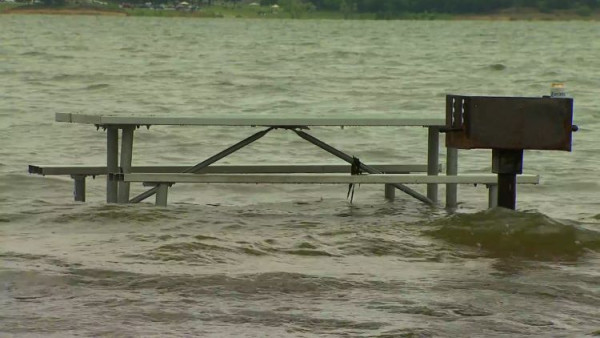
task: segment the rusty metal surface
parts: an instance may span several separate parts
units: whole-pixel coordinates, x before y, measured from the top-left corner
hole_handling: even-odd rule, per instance
[[[553,98],[497,97],[448,95],[446,99],[446,146],[462,149],[484,148],[508,149],[571,150],[572,133],[573,99],[569,98]]]

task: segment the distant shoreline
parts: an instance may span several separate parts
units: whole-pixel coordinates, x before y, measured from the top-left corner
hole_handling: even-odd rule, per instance
[[[17,7],[15,8],[7,9],[0,12],[3,14],[32,15],[83,15],[106,16],[127,16],[127,13],[121,11],[100,9],[84,8],[29,8]]]
[[[229,18],[297,19],[383,20],[372,13],[361,13],[345,18],[342,13],[316,11],[304,13],[299,17],[292,17],[283,11],[275,13],[266,13],[239,9],[214,6],[202,8],[195,11],[159,10],[137,8],[133,9],[91,7],[66,7],[62,8],[35,6],[1,6],[0,14],[31,15],[81,15],[104,16],[170,17]],[[436,20],[459,21],[600,21],[600,11],[583,16],[571,11],[558,11],[546,13],[531,9],[512,9],[493,13],[471,14],[421,13],[408,13],[404,15],[390,18],[392,20]]]
[[[485,13],[479,14],[457,15],[452,16],[454,20],[471,20],[494,21],[600,21],[600,11],[592,12],[587,15],[582,15],[578,14],[574,11],[556,11],[547,13],[532,9],[509,9],[489,14]]]

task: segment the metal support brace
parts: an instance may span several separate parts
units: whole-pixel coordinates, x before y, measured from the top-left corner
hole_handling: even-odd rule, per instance
[[[456,176],[458,173],[458,149],[448,147],[447,150],[446,171],[446,175],[451,176]],[[446,184],[446,208],[457,208],[457,184]]]
[[[74,200],[78,202],[85,202],[86,182],[86,175],[71,175],[71,177],[74,181]]]
[[[107,174],[118,173],[118,128],[110,125],[107,129]],[[106,198],[108,203],[116,203],[118,199],[118,182],[113,175],[107,175],[107,194]]]
[[[131,171],[132,158],[133,142],[134,131],[135,127],[131,126],[122,128],[121,148],[121,152],[120,165],[121,173],[130,173]],[[130,186],[129,182],[120,181],[118,184],[119,185],[118,192],[118,203],[127,203],[129,200]]]
[[[155,205],[160,206],[166,207],[167,205],[169,183],[161,183],[156,186],[157,190],[156,195],[156,200]]]
[[[297,135],[309,142],[328,152],[337,157],[351,164],[354,162],[353,157],[333,147],[311,135],[304,132],[296,129],[292,129]],[[392,186],[425,203],[431,205],[435,204],[432,200],[405,186],[401,184],[395,184],[395,182]],[[360,163],[360,169],[371,174],[380,174],[383,173],[373,168],[362,163]]]
[[[247,138],[222,151],[217,154],[198,164],[184,171],[184,173],[196,173],[225,157],[226,157],[250,144],[256,141],[264,136],[274,128],[271,127],[267,129],[254,134]],[[159,187],[155,185],[155,187],[133,198],[128,202],[132,203],[138,203],[153,195],[158,191]]]
[[[431,176],[438,176],[439,166],[439,127],[428,127],[428,158],[427,163],[428,167],[427,174]],[[427,197],[432,201],[437,203],[438,199],[438,184],[427,184]]]
[[[249,137],[222,151],[217,154],[198,164],[184,171],[184,173],[196,173],[223,158],[230,155],[235,152],[256,141],[264,136],[273,129],[272,127],[267,129],[260,132],[256,133]]]

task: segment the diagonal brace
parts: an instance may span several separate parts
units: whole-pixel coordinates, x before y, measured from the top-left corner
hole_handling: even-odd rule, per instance
[[[269,132],[275,128],[271,127],[270,128],[254,134],[247,138],[224,150],[202,162],[184,171],[184,173],[197,173],[203,169],[223,158],[230,155],[235,152],[256,141],[264,136]]]
[[[203,169],[225,157],[226,157],[252,143],[256,141],[264,136],[274,128],[272,127],[254,134],[247,138],[239,142],[216,154],[192,167],[187,169],[182,173],[197,173]],[[156,186],[133,198],[128,202],[132,203],[138,203],[155,194],[158,190],[158,186]]]
[[[353,157],[337,149],[313,136],[303,131],[295,129],[292,129],[296,134],[305,140],[328,152],[337,157],[351,164],[354,162]],[[429,205],[434,205],[435,202],[410,188],[402,184],[395,183],[391,185],[398,189],[415,198]],[[363,163],[360,163],[360,168],[366,172],[373,174],[381,174],[382,172]]]

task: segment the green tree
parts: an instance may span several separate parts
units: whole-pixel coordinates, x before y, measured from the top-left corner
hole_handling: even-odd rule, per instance
[[[43,0],[43,4],[46,6],[57,7],[63,6],[67,3],[66,2],[65,0]]]
[[[260,0],[260,5],[263,6],[271,6],[275,4],[277,4],[277,0]]]
[[[301,0],[280,0],[279,3],[284,9],[287,13],[288,12],[291,18],[300,18],[306,12],[308,8],[306,4]]]
[[[487,13],[508,8],[518,8],[529,7],[544,11],[575,9],[582,10],[588,8],[592,10],[600,8],[600,0],[304,0],[313,4],[316,9],[323,10],[338,10],[343,13],[345,17],[349,17],[356,12],[378,13],[378,17],[384,18],[403,13],[454,13],[458,14],[467,13]]]
[[[342,0],[339,8],[340,10],[343,14],[345,19],[346,19],[350,18],[357,9],[357,4],[356,0]]]

